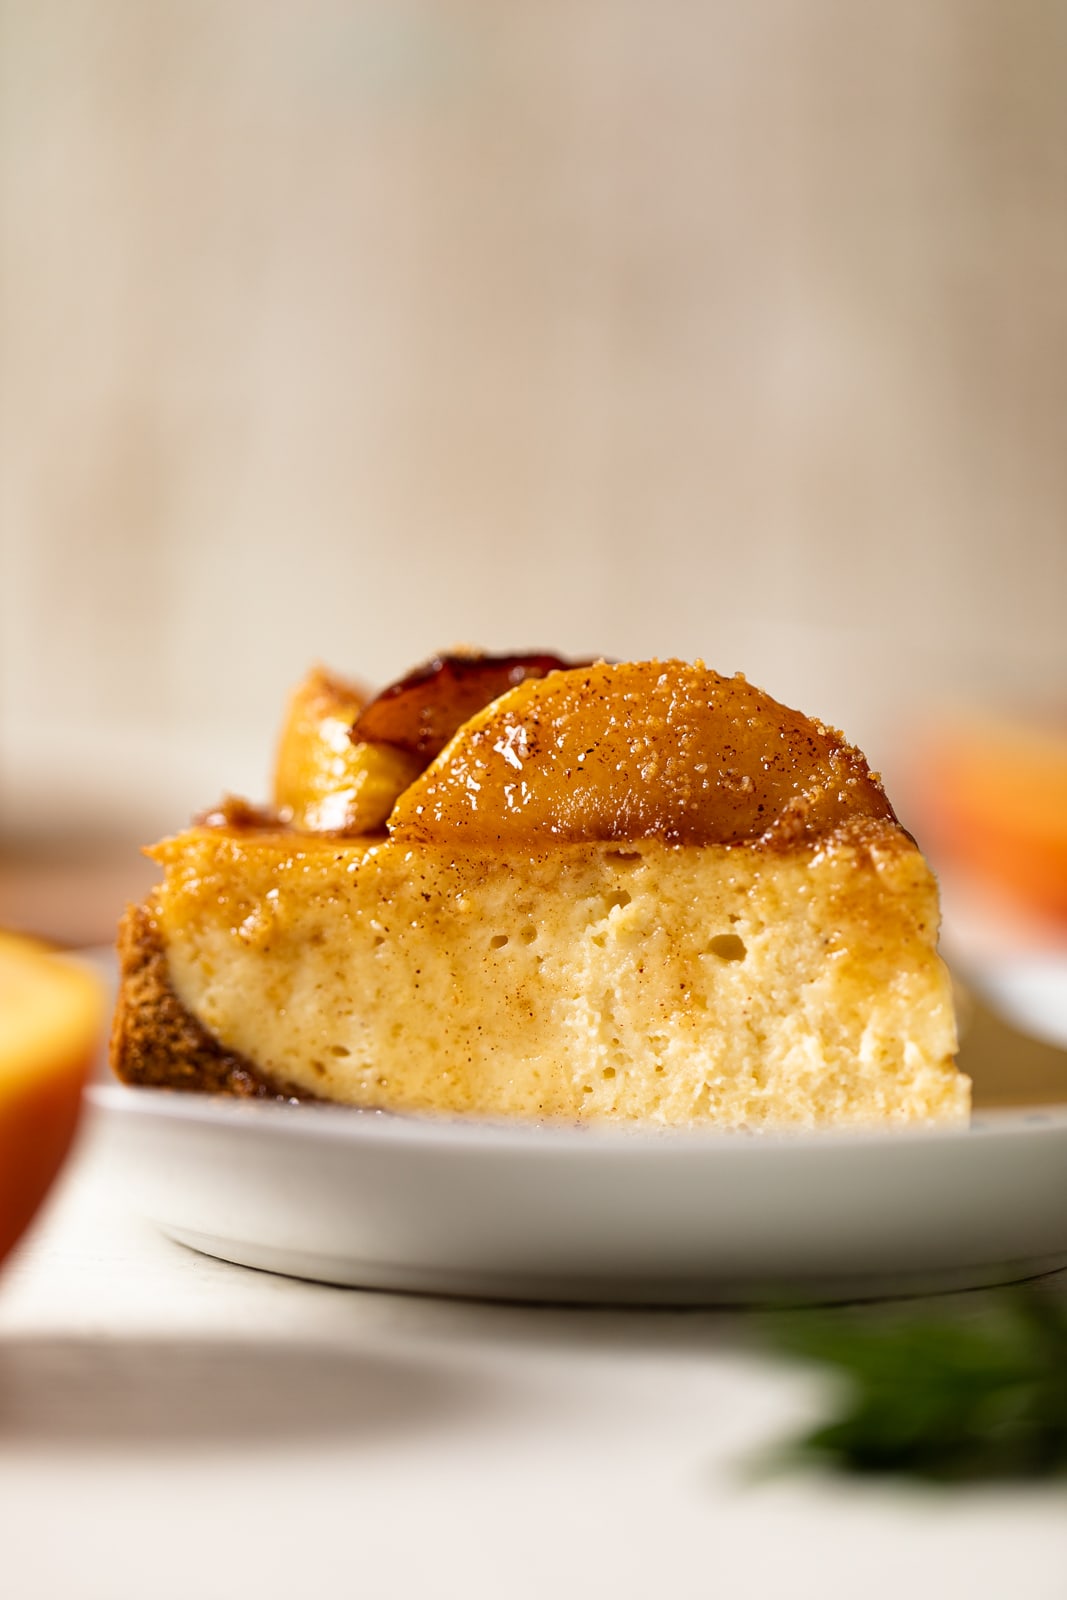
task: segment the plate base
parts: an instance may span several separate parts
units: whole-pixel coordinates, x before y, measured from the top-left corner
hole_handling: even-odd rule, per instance
[[[717,1281],[713,1278],[665,1277],[661,1282],[646,1275],[602,1277],[481,1272],[336,1258],[303,1250],[287,1250],[159,1224],[165,1236],[200,1253],[239,1265],[294,1278],[342,1287],[466,1299],[568,1305],[630,1305],[672,1307],[717,1306],[764,1308],[770,1305],[812,1305],[911,1297],[990,1288],[1030,1280],[1067,1268],[1067,1254],[1027,1258],[1007,1263],[904,1274],[893,1273],[833,1278],[817,1277],[761,1287],[757,1281]]]

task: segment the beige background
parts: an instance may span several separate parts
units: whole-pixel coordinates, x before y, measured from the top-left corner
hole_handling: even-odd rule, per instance
[[[908,0],[891,6],[823,0],[677,6],[585,0],[528,5],[252,0],[0,0],[2,426],[0,430],[0,825],[11,837],[79,814],[94,826],[162,828],[227,786],[261,791],[283,691],[313,657],[381,681],[448,642],[703,656],[845,726],[879,761],[892,760],[893,732],[933,700],[1053,700],[1067,685],[1067,7],[1052,0]]]

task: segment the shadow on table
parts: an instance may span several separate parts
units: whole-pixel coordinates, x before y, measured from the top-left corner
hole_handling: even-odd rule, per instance
[[[488,1390],[461,1374],[426,1362],[346,1351],[319,1344],[209,1339],[56,1337],[32,1338],[0,1337],[0,1449],[38,1445],[102,1448],[142,1443],[181,1448],[280,1442],[368,1441],[430,1430],[487,1407]]]

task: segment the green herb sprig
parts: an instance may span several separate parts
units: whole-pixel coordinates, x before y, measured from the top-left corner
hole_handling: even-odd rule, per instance
[[[831,1368],[845,1380],[836,1415],[798,1440],[790,1453],[855,1473],[903,1474],[939,1482],[1044,1478],[1067,1472],[1067,1304],[1031,1286],[996,1295],[968,1314],[882,1312],[877,1321],[856,1312],[795,1314],[775,1321],[777,1345],[791,1355]]]

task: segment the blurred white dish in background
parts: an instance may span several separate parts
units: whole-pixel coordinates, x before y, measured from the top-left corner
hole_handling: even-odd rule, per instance
[[[1067,953],[1060,955],[1035,955],[980,964],[971,969],[972,979],[999,1011],[1022,1029],[1067,1050]]]

